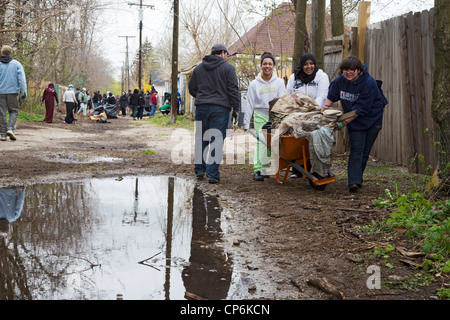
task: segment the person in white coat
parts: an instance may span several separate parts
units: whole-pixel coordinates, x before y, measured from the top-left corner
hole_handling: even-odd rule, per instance
[[[294,73],[290,77],[287,84],[287,93],[293,93],[295,92],[307,95],[314,99],[320,107],[324,107],[328,92],[329,84],[329,77],[323,70],[319,68],[314,57],[311,53],[306,53],[301,56],[298,67],[294,69]]]
[[[70,124],[75,123],[73,112],[74,105],[76,104],[76,96],[74,91],[74,87],[73,85],[69,85],[68,90],[65,91],[63,97],[63,101],[66,105],[66,115],[64,123],[66,124]]]
[[[264,52],[261,58],[261,71],[257,77],[249,84],[244,113],[244,131],[248,131],[253,114],[254,122],[254,127],[257,135],[264,141],[264,137],[260,132],[262,128],[269,120],[269,102],[286,94],[286,89],[284,81],[277,76],[275,71],[275,59],[270,53]],[[268,165],[267,148],[257,140],[256,149],[254,155],[254,174],[253,179],[256,181],[263,181],[265,176],[263,170]]]
[[[294,73],[290,77],[287,84],[287,93],[299,93],[307,95],[315,100],[316,102],[321,108],[326,107],[325,103],[327,98],[329,85],[329,77],[323,70],[319,68],[314,57],[311,53],[304,53],[301,57],[297,68],[294,69]],[[293,173],[290,178],[296,178],[300,176],[300,172],[293,168]]]

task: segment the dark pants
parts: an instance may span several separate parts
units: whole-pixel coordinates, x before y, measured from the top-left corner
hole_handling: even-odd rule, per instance
[[[219,167],[223,157],[223,146],[230,113],[229,109],[225,107],[212,105],[202,105],[200,106],[196,106],[195,117],[196,132],[195,137],[195,145],[194,170],[196,174],[205,174],[209,178],[217,180],[220,180]]]
[[[65,122],[69,124],[73,123],[74,121],[74,117],[73,113],[74,103],[72,102],[66,102],[66,113]]]
[[[348,170],[348,185],[356,184],[362,187],[363,179],[363,174],[365,170],[368,159],[372,148],[381,129],[381,125],[377,125],[370,128],[366,130],[358,131],[349,130],[350,145],[350,149],[347,172]]]
[[[143,117],[144,106],[139,106],[138,111],[138,119],[142,119]]]
[[[132,116],[134,120],[137,117],[138,113],[138,105],[131,105],[132,112]]]

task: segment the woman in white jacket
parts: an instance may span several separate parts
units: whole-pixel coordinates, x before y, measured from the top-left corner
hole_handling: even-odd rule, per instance
[[[249,84],[246,100],[244,119],[244,130],[249,130],[252,114],[254,119],[254,127],[257,135],[263,140],[264,138],[260,131],[264,124],[269,121],[269,102],[286,94],[286,88],[283,80],[277,77],[276,72],[274,72],[275,66],[275,59],[270,53],[264,52],[261,58],[261,73]],[[264,181],[264,174],[261,174],[261,170],[267,166],[268,162],[267,151],[267,147],[257,140],[254,156],[254,174],[253,179],[256,181]]]
[[[314,99],[320,107],[324,107],[328,92],[329,82],[328,75],[323,70],[318,68],[314,56],[310,53],[306,53],[301,56],[298,67],[294,69],[294,73],[290,77],[287,84],[287,92],[291,93],[295,92],[307,95]]]
[[[69,124],[75,123],[73,112],[74,105],[76,104],[76,98],[73,85],[69,85],[68,90],[66,90],[63,96],[63,102],[65,102],[66,106],[66,115],[64,123]]]
[[[325,104],[327,98],[329,85],[329,79],[327,74],[323,70],[318,68],[314,56],[310,53],[304,53],[301,57],[297,68],[294,69],[294,73],[290,77],[287,84],[287,92],[291,93],[295,92],[307,95],[315,100],[320,107],[326,107]],[[293,173],[290,178],[298,178],[301,174],[293,167]]]

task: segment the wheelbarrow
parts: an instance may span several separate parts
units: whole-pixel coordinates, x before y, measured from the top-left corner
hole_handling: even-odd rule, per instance
[[[316,190],[321,191],[325,190],[327,184],[335,181],[336,180],[335,176],[331,170],[328,171],[328,177],[320,177],[317,173],[310,173],[311,165],[309,154],[309,144],[308,140],[304,140],[293,136],[281,136],[279,149],[277,154],[271,150],[278,158],[278,170],[276,174],[276,181],[281,184],[285,183],[289,175],[290,169],[292,167],[298,170],[302,174],[302,178],[307,178],[311,186]],[[261,142],[270,150],[272,135],[268,130],[262,130],[262,132],[265,136],[265,141],[259,137],[256,133],[251,132],[257,140]],[[280,178],[280,171],[285,170],[284,177]]]

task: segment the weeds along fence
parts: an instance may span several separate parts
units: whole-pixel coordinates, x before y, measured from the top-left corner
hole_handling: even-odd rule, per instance
[[[407,167],[410,172],[425,173],[427,167],[437,168],[438,160],[438,153],[434,143],[439,141],[439,128],[432,118],[431,111],[434,67],[435,65],[433,35],[434,9],[415,13],[411,13],[374,24],[369,25],[366,31],[366,37],[364,61],[368,68],[369,72],[375,79],[383,81],[382,89],[389,102],[385,109],[383,121],[383,127],[372,150],[372,154],[375,158]],[[354,43],[355,36],[347,37],[347,41],[342,37],[342,53],[334,47],[325,50],[325,68],[329,62],[330,66],[336,65],[336,61],[347,56],[346,49],[346,42]],[[337,133],[336,153],[349,152],[348,135],[344,129]],[[331,81],[334,77],[333,68],[327,71]],[[350,44],[349,54],[353,52]]]

